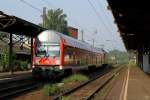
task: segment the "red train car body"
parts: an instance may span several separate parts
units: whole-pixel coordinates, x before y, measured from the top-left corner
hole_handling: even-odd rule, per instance
[[[39,67],[43,69],[52,68],[64,69],[69,68],[75,68],[83,66],[98,65],[105,63],[105,53],[102,49],[96,48],[92,48],[94,47],[85,42],[83,42],[68,36],[55,31],[50,30],[46,30],[38,35],[34,40],[33,59],[32,64],[33,68],[35,68]]]

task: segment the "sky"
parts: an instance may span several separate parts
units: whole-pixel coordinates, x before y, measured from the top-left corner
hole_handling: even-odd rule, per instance
[[[67,16],[68,25],[73,27],[78,28],[79,34],[78,32],[79,38],[80,40],[81,38],[81,30],[85,31],[84,32],[83,36],[84,40],[85,41],[91,44],[93,43],[92,41],[94,40],[94,46],[103,48],[107,51],[114,50],[112,49],[117,49],[123,51],[125,51],[125,48],[119,33],[118,34],[118,29],[116,25],[115,23],[114,25],[114,19],[110,10],[107,9],[107,1],[105,0],[1,0],[0,3],[0,11],[2,11],[6,13],[7,14],[16,16],[36,24],[38,24],[43,21],[41,16],[43,7],[46,7],[48,11],[48,9],[55,9],[59,8],[63,9],[63,11]]]

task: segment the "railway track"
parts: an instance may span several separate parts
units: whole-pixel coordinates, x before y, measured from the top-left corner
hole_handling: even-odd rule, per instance
[[[70,97],[71,99],[72,100],[84,100],[82,99],[87,100],[91,100],[89,99],[93,98],[94,95],[108,83],[109,83],[110,80],[113,79],[113,78],[116,74],[120,72],[121,69],[124,69],[121,67],[113,70],[109,70],[108,72],[108,70],[104,72],[98,76],[93,79],[92,79],[89,81],[85,83],[84,83],[81,85],[75,88],[60,95],[56,97],[54,97],[54,100],[59,100],[64,97]]]
[[[15,79],[11,79],[1,80],[0,83],[0,99],[7,99],[13,97],[11,96],[15,96],[22,93],[26,91],[28,91],[39,86],[41,84],[37,82],[30,76],[31,77],[24,77]]]

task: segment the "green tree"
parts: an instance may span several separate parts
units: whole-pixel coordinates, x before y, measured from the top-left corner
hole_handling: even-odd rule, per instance
[[[113,50],[109,52],[108,55],[108,61],[111,63],[128,63],[129,59],[129,53],[127,52],[125,52],[117,50]]]
[[[0,32],[0,39],[4,39],[2,38],[7,37],[7,34],[6,34],[2,32]]]
[[[8,49],[6,47],[2,52],[0,60],[1,60],[1,63],[2,67],[1,65],[2,69],[3,70],[7,70],[8,68],[8,64],[9,58]]]
[[[1,42],[7,43],[7,41],[3,39],[8,38],[8,34],[3,32],[0,32],[0,41],[1,39],[0,43]]]
[[[68,35],[67,23],[66,19],[67,15],[65,14],[63,14],[63,10],[59,9],[55,9],[57,10],[50,9],[50,11],[49,9],[45,17],[44,18],[44,26],[43,23],[41,24],[40,25],[46,28],[54,30],[62,33]]]
[[[12,54],[12,66],[9,66],[9,49],[6,47],[5,49],[4,47],[1,53],[0,60],[0,68],[1,66],[0,70],[3,71],[9,71],[10,69],[10,67],[14,67],[14,62],[16,58],[16,54],[14,51]]]

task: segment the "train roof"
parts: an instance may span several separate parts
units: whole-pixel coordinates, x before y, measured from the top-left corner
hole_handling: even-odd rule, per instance
[[[55,36],[55,38],[61,40],[59,39],[63,39],[64,40],[64,44],[69,46],[78,48],[92,52],[99,53],[105,53],[103,49],[99,48],[94,48],[93,46],[86,42],[81,41],[71,37],[58,32],[51,30],[48,30],[41,32],[44,33],[42,32],[46,33],[44,32],[48,33],[47,32],[51,35],[49,37],[51,36]]]

